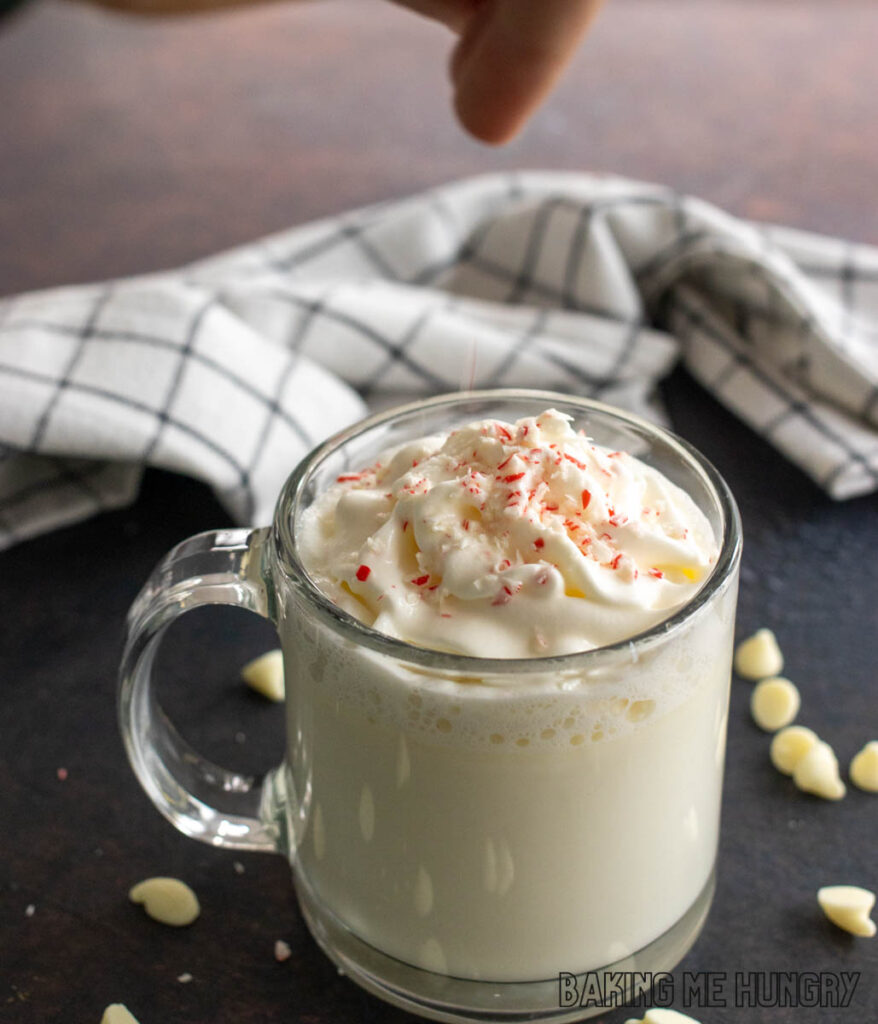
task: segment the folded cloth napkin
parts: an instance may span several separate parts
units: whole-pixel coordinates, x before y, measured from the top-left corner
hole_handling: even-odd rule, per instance
[[[0,546],[133,499],[145,464],[179,471],[209,482],[235,521],[267,522],[282,481],[310,447],[381,402],[472,387],[529,386],[585,394],[656,417],[654,386],[679,358],[705,387],[837,499],[878,488],[878,250],[736,219],[703,202],[638,182],[576,174],[523,173],[478,177],[409,198],[309,224],[176,271],[120,281],[27,294],[0,302]]]

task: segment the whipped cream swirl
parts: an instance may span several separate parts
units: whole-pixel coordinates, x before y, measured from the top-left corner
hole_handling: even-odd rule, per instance
[[[591,649],[629,638],[655,625],[691,599],[706,578],[719,552],[709,523],[689,496],[657,471],[631,455],[597,446],[571,428],[569,417],[552,409],[512,424],[491,420],[473,423],[447,434],[423,438],[382,454],[369,468],[344,474],[302,514],[298,539],[303,563],[317,586],[342,608],[380,632],[423,647],[483,657],[518,658],[564,654]]]

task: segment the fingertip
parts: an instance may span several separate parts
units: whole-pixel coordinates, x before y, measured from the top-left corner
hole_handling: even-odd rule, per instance
[[[466,132],[482,143],[496,147],[502,146],[513,140],[520,132],[526,119],[508,114],[498,113],[473,102],[466,92],[459,90],[455,93],[453,105],[459,122]]]
[[[502,4],[481,4],[451,55],[450,76],[456,90],[454,104],[460,124],[474,137],[489,145],[503,145],[516,137],[531,116],[549,95],[572,56],[578,42],[600,4],[600,0],[544,0],[545,6],[534,5],[532,0],[507,0]]]

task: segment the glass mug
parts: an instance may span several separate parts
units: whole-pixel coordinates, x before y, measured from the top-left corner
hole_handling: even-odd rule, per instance
[[[546,392],[508,390],[443,395],[374,416],[336,435],[304,459],[285,484],[271,528],[209,532],[182,542],[161,562],[132,607],[120,682],[120,720],[128,754],[141,784],[161,812],[183,833],[216,846],[281,853],[289,859],[301,911],[321,948],[352,980],[392,1003],[437,1020],[572,1020],[600,1012],[601,1006],[579,1006],[575,994],[602,975],[661,971],[672,968],[693,943],[705,919],[713,894],[741,535],[735,501],[717,471],[688,444],[639,418],[593,401]],[[721,547],[709,579],[687,605],[647,632],[601,649],[561,656],[506,660],[471,657],[422,648],[377,633],[341,610],[316,588],[300,561],[296,538],[298,517],[339,475],[369,464],[386,448],[483,418],[515,420],[552,407],[566,414],[598,444],[631,452],[686,490],[708,518]],[[155,701],[151,680],[154,655],[165,627],[184,611],[205,604],[235,604],[266,617],[277,627],[285,663],[287,740],[284,763],[261,778],[244,777],[207,762],[182,740]]]

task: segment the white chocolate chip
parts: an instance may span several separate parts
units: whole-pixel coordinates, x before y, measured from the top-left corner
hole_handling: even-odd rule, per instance
[[[250,687],[272,701],[279,702],[284,701],[285,695],[283,658],[281,649],[274,649],[245,664],[241,670],[241,676]]]
[[[734,658],[734,667],[737,674],[744,678],[754,680],[777,676],[783,669],[783,657],[773,632],[766,628],[762,628],[738,645]]]
[[[849,771],[850,777],[856,786],[863,790],[870,792],[878,792],[878,741],[873,740],[869,742],[855,755],[850,764]]]
[[[824,887],[818,890],[817,897],[820,906],[830,921],[854,935],[870,938],[876,934],[876,923],[870,919],[869,915],[875,903],[876,898],[873,892],[860,887],[842,885]]]
[[[291,949],[288,943],[279,939],[274,943],[274,957],[277,962],[283,962],[291,958]]]
[[[797,761],[793,769],[793,781],[799,789],[826,799],[838,800],[845,796],[846,788],[840,777],[838,761],[831,747],[823,741],[819,740]]]
[[[145,912],[152,918],[164,924],[177,927],[189,925],[199,916],[200,908],[196,895],[188,885],[178,879],[167,877],[153,877],[140,882],[130,890],[129,897],[133,902],[144,905]]]
[[[789,726],[776,733],[772,740],[770,750],[770,759],[777,770],[786,775],[792,775],[796,764],[818,741],[818,736],[812,730],[802,726]]]
[[[140,1024],[137,1020],[130,1012],[124,1004],[110,1004],[105,1010],[101,1019],[101,1024]]]
[[[799,691],[791,681],[782,677],[772,677],[760,681],[752,692],[750,705],[752,717],[758,726],[767,732],[774,732],[790,724],[798,713],[801,702]]]
[[[650,1008],[641,1020],[630,1018],[624,1024],[700,1024],[695,1019],[674,1010],[666,1008]]]

